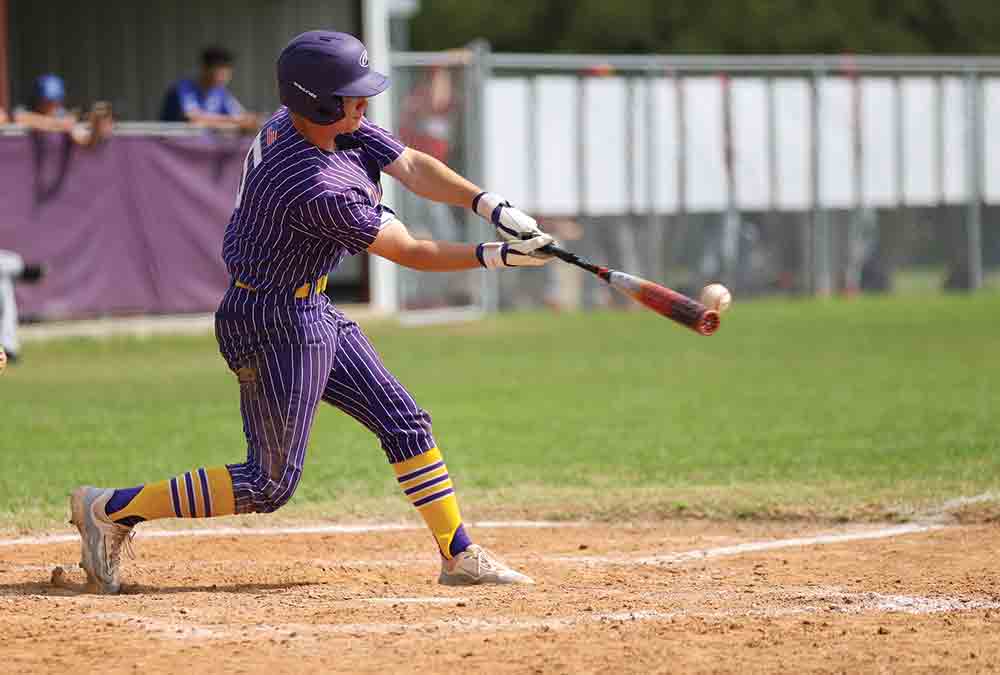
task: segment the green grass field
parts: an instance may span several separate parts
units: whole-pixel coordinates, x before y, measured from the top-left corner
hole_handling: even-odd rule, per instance
[[[739,303],[716,336],[704,339],[648,312],[506,315],[474,323],[415,328],[380,322],[366,328],[388,365],[434,416],[436,434],[456,481],[467,517],[499,516],[572,517],[652,517],[674,515],[846,518],[904,516],[954,497],[1000,490],[1000,293],[972,296],[903,297],[846,301],[775,300]],[[81,341],[29,344],[24,362],[0,378],[0,462],[0,529],[48,529],[64,518],[65,494],[78,483],[123,486],[167,477],[197,466],[242,460],[244,452],[236,384],[209,337]],[[304,479],[287,513],[295,517],[376,518],[408,513],[376,441],[349,417],[324,406],[317,417]]]

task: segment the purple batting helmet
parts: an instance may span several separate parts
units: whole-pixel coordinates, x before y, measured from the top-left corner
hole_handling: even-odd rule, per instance
[[[281,102],[290,110],[317,124],[330,125],[344,118],[343,96],[360,97],[374,96],[388,88],[389,78],[369,68],[367,49],[357,38],[349,34],[329,31],[310,31],[293,38],[280,54],[277,64],[277,76]]]

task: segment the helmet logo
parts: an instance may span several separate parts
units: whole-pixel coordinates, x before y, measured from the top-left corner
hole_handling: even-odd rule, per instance
[[[368,67],[369,65],[368,53],[365,49],[360,56],[359,62],[362,67]]]
[[[292,81],[293,86],[310,96],[311,98],[316,99],[319,97],[316,94],[310,91],[297,82],[296,81]]]

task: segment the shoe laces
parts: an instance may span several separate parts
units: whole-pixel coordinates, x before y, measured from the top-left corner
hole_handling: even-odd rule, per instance
[[[482,547],[478,547],[474,554],[477,565],[476,573],[478,575],[485,571],[490,572],[497,572],[503,570],[505,566],[491,553]]]
[[[117,569],[120,563],[122,549],[124,548],[129,558],[134,560],[135,556],[133,544],[133,540],[135,536],[135,532],[133,528],[115,525],[111,531],[106,536],[106,545],[108,570],[112,575]]]

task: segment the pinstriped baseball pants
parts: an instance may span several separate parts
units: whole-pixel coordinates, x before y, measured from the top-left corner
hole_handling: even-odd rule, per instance
[[[237,359],[226,358],[240,381],[241,411],[248,448],[246,462],[228,466],[233,482],[237,513],[270,512],[279,508],[290,499],[301,477],[309,437],[318,404],[322,400],[349,414],[377,435],[391,464],[425,453],[436,445],[432,435],[430,415],[418,406],[411,395],[385,367],[369,341],[357,325],[332,312],[329,321],[324,321],[306,344],[286,344],[264,345],[260,351]]]

